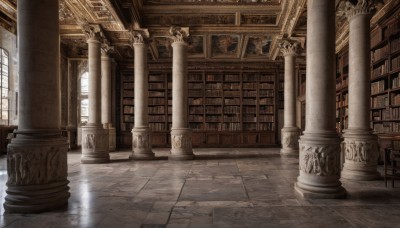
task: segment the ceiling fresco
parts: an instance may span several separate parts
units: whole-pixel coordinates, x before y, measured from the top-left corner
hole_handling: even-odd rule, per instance
[[[148,54],[151,62],[164,61],[171,61],[172,54],[171,39],[168,31],[171,26],[188,27],[190,35],[188,39],[188,58],[206,62],[231,61],[252,61],[257,62],[274,60],[280,55],[279,42],[285,38],[291,38],[305,40],[307,23],[306,18],[306,0],[166,0],[59,0],[59,12],[61,41],[65,46],[70,57],[85,57],[87,53],[87,47],[86,38],[81,25],[85,23],[98,25],[114,50],[112,55],[118,63],[133,62],[134,52],[130,39],[131,30],[145,30],[149,33],[148,41],[149,45]],[[0,0],[0,25],[16,34],[17,10],[17,0]],[[342,47],[348,38],[348,31],[345,20],[338,18],[339,26],[336,39],[338,47]],[[389,7],[397,0],[385,0],[385,7]],[[375,15],[372,21],[378,21]],[[337,6],[341,0],[336,0]]]

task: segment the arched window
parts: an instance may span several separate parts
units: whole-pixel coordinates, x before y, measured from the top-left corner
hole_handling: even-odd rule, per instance
[[[80,79],[80,122],[81,124],[85,124],[88,123],[89,110],[88,93],[88,80],[89,74],[90,73],[87,72],[83,73]]]
[[[8,95],[9,89],[9,80],[8,82],[9,76],[9,56],[7,51],[1,48],[0,49],[0,70],[1,80],[0,78],[1,84],[1,89],[0,87],[1,93],[1,105],[0,103],[1,111],[1,124],[8,125],[9,113],[9,99]]]

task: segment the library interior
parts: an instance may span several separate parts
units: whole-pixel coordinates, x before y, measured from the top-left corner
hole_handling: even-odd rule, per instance
[[[400,0],[87,0],[0,0],[0,191],[1,195],[0,226],[9,227],[313,227],[393,227],[400,223],[400,68]]]

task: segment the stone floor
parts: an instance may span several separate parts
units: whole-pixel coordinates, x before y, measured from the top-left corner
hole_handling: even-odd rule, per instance
[[[48,213],[23,215],[5,214],[1,206],[0,226],[5,227],[136,227],[148,228],[175,227],[332,227],[400,227],[400,182],[396,188],[385,188],[383,180],[368,182],[360,182],[342,181],[348,192],[347,198],[339,200],[307,200],[296,198],[293,188],[298,172],[298,158],[279,157],[279,149],[195,149],[196,159],[192,161],[174,162],[167,160],[168,149],[154,149],[159,160],[149,161],[128,161],[129,151],[111,153],[112,163],[98,165],[80,164],[80,152],[70,152],[68,161],[71,198],[67,209]],[[2,204],[5,196],[6,170],[6,159],[4,155],[0,159],[0,187]]]

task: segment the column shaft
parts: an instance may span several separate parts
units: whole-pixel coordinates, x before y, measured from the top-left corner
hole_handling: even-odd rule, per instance
[[[131,156],[131,159],[141,160],[154,159],[154,154],[152,151],[151,136],[151,132],[149,128],[148,119],[148,81],[147,58],[147,44],[143,41],[143,37],[138,35],[133,45],[135,52],[135,57],[134,61],[135,65],[135,82],[134,86],[135,90],[134,92],[135,98],[134,102],[135,106],[135,124],[132,130],[132,139],[133,151]]]
[[[378,139],[370,127],[370,98],[371,94],[370,73],[370,22],[371,14],[368,7],[358,4],[351,7],[348,12],[349,26],[349,118],[349,127],[344,132],[344,153],[345,161],[342,173],[342,178],[357,180],[372,180],[376,179],[380,176],[377,170],[377,161],[379,153],[378,146]]]
[[[306,128],[303,136],[300,137],[300,146],[299,160],[300,172],[295,187],[296,191],[300,196],[308,198],[339,198],[345,196],[345,191],[339,180],[340,174],[340,140],[336,132],[335,125],[335,82],[334,63],[335,65],[335,1],[314,1],[308,1],[307,14],[307,82],[306,101]]]
[[[187,45],[184,41],[180,40],[176,40],[172,45],[173,49],[173,67],[172,76],[173,80],[172,91],[172,117],[171,140],[172,147],[171,152],[169,159],[174,160],[184,160],[193,159],[194,157],[192,149],[191,136],[191,129],[188,128],[187,105],[188,88],[187,87]]]
[[[77,61],[73,61],[69,60],[68,63],[68,119],[67,128],[68,134],[69,148],[73,150],[77,148],[77,95],[78,91],[77,90]]]
[[[108,130],[103,128],[101,121],[101,44],[97,37],[91,37],[87,40],[89,47],[89,57],[88,61],[89,75],[89,117],[88,124],[82,127],[82,150],[81,163],[104,163],[109,162],[109,140]]]
[[[92,38],[88,40],[89,51],[88,55],[89,55],[88,61],[89,75],[89,82],[88,86],[89,94],[89,121],[88,119],[89,124],[101,124],[101,43],[96,39]]]
[[[101,65],[102,69],[101,84],[101,96],[102,106],[101,104],[102,121],[103,127],[108,130],[109,138],[109,151],[115,151],[116,147],[116,129],[112,126],[111,117],[111,109],[112,111],[111,103],[111,84],[112,86],[111,79],[112,75],[111,70],[111,59],[106,52],[102,54],[101,61],[102,59]]]
[[[4,207],[6,212],[17,213],[33,213],[51,210],[66,205],[70,196],[67,177],[67,154],[68,146],[66,138],[62,137],[60,129],[60,101],[59,96],[60,86],[58,82],[59,48],[58,1],[43,0],[40,5],[29,0],[18,0],[18,15],[19,79],[19,126],[16,136],[8,146],[7,163],[8,180]],[[37,16],[39,12],[41,17]]]

